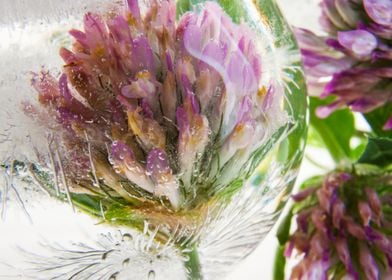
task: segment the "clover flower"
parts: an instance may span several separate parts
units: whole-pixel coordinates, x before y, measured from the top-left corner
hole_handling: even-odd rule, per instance
[[[291,279],[383,279],[382,276],[392,272],[392,235],[391,231],[392,219],[391,212],[392,198],[390,190],[392,179],[390,174],[368,176],[351,174],[342,172],[328,174],[320,184],[306,189],[292,197],[297,204],[296,219],[297,229],[291,235],[287,244],[285,254],[288,258],[296,251],[299,255],[300,261],[292,270]]]
[[[162,204],[168,209],[176,211],[192,208],[221,191],[235,179],[250,171],[249,163],[255,151],[264,145],[278,129],[286,123],[287,117],[281,105],[283,100],[283,87],[279,82],[262,75],[263,69],[260,48],[254,39],[259,36],[243,23],[237,24],[214,2],[208,2],[176,19],[176,5],[174,0],[153,2],[140,8],[137,0],[128,0],[124,13],[101,15],[86,13],[84,20],[84,31],[70,30],[70,34],[74,39],[72,50],[61,48],[60,54],[65,63],[62,74],[57,78],[47,71],[32,75],[32,84],[38,93],[40,106],[29,106],[28,113],[53,133],[51,148],[58,151],[57,162],[52,162],[55,180],[60,177],[57,172],[65,171],[61,191],[68,188],[70,193],[84,193],[99,197],[104,196],[133,205],[143,205],[159,208]]]
[[[391,47],[392,33],[392,2],[388,0],[356,0],[344,1],[322,0],[321,4],[322,14],[320,22],[327,36],[318,36],[305,29],[297,29],[296,34],[302,53],[307,80],[310,87],[323,89],[320,97],[324,98],[332,95],[336,98],[328,105],[318,108],[317,113],[319,117],[326,117],[337,109],[347,106],[354,111],[367,113],[392,101],[392,51]],[[392,115],[383,128],[387,130],[392,128]]]

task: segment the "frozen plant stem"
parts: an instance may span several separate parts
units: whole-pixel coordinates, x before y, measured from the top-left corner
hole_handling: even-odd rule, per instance
[[[194,244],[193,246],[184,252],[184,257],[186,257],[185,267],[187,272],[188,278],[190,280],[201,280],[203,279],[202,274],[200,261],[199,256],[197,249],[197,245]]]

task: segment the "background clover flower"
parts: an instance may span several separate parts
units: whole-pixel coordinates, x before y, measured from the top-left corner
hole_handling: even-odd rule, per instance
[[[330,104],[319,108],[317,112],[319,117],[326,117],[337,109],[347,106],[354,111],[366,113],[391,102],[392,98],[392,51],[391,47],[392,31],[392,3],[388,0],[337,1],[323,0],[320,5],[322,10],[320,22],[327,36],[318,36],[307,30],[297,28],[296,35],[302,52],[308,85],[315,91],[321,88],[321,97],[335,96],[335,98]],[[392,115],[383,127],[387,130],[391,129]]]
[[[287,120],[286,114],[282,108],[283,88],[277,81],[263,79],[260,50],[254,40],[256,34],[244,24],[235,24],[215,2],[205,2],[201,9],[185,13],[177,22],[175,1],[153,1],[142,13],[138,1],[128,0],[126,11],[122,14],[99,15],[87,13],[84,19],[84,30],[71,30],[70,34],[74,39],[72,50],[61,48],[60,54],[65,63],[62,74],[57,78],[44,71],[39,74],[33,74],[32,84],[38,93],[40,106],[31,107],[28,113],[54,132],[53,145],[61,152],[61,168],[67,176],[65,182],[72,193],[85,193],[105,196],[126,201],[132,205],[143,203],[158,207],[162,204],[173,210],[194,207],[223,189],[233,180],[238,177],[253,153],[264,144]],[[60,164],[54,163],[56,181]]]
[[[294,207],[297,228],[290,236],[287,244],[285,254],[288,258],[293,256],[294,252],[298,253],[299,261],[290,274],[292,279],[381,279],[392,272],[392,236],[390,231],[392,219],[391,212],[391,175],[387,173],[380,175],[372,175],[368,176],[346,173],[337,171],[329,174],[318,184],[294,195],[293,200],[298,203]]]

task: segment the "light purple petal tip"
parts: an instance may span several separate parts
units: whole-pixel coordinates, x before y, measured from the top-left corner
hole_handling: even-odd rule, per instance
[[[90,13],[86,13],[84,20],[84,25],[85,33],[87,37],[87,40],[92,40],[90,41],[94,43],[98,40],[104,38],[104,36],[106,29],[105,25],[102,20],[102,18],[98,15]],[[91,44],[90,47],[92,47]]]
[[[300,212],[297,216],[296,221],[298,225],[298,227],[301,231],[305,233],[308,231],[309,227],[309,218],[312,212],[312,208],[311,208],[304,210]]]
[[[149,174],[153,177],[159,180],[159,176],[167,174],[171,174],[171,169],[169,165],[169,161],[167,155],[163,150],[157,148],[153,148],[148,155],[146,169]]]
[[[348,241],[344,238],[337,238],[335,242],[335,247],[337,252],[340,259],[343,263],[348,271],[352,271],[352,263],[350,254],[347,242]]]
[[[378,280],[379,278],[379,270],[375,261],[369,249],[366,244],[361,244],[360,247],[360,263],[366,277],[366,279],[371,280]]]
[[[118,42],[124,42],[130,43],[132,39],[132,38],[128,24],[125,18],[121,16],[118,16],[112,20],[108,22],[108,26],[111,34],[115,39]]]
[[[370,18],[376,22],[376,23],[387,26],[392,24],[392,1],[390,0],[363,0],[363,2],[366,12]]]
[[[326,118],[332,114],[337,108],[335,106],[327,105],[325,106],[320,106],[316,109],[316,113],[317,117],[321,118],[322,119]]]
[[[67,79],[67,75],[66,74],[62,74],[59,79],[59,88],[61,96],[67,101],[70,102],[73,98],[72,94],[70,92],[68,85]]]
[[[341,223],[345,214],[346,208],[344,202],[339,199],[338,198],[332,206],[332,222],[334,226],[334,227],[339,229],[341,227]]]
[[[353,179],[353,175],[349,173],[345,172],[343,172],[339,174],[339,178],[342,182],[346,182],[352,179]]]
[[[300,48],[309,50],[319,52],[325,51],[327,49],[327,45],[325,44],[325,40],[321,37],[306,29],[298,28],[294,28],[294,33],[300,47]]]
[[[155,73],[155,64],[154,55],[152,49],[148,40],[145,36],[141,36],[139,37],[133,41],[133,53],[132,51],[133,63],[137,66],[139,71],[146,70],[147,70],[152,73]]]
[[[174,70],[173,60],[169,52],[167,52],[166,55],[166,61],[167,67],[170,72],[173,72]]]
[[[287,244],[286,245],[284,252],[284,256],[287,258],[290,258],[294,249],[294,243],[295,242],[291,241]]]
[[[194,114],[200,114],[200,108],[199,103],[195,95],[196,94],[194,94],[190,92],[189,93],[188,91],[186,99],[187,98],[189,98],[189,101],[191,105],[193,115]]]
[[[367,187],[365,190],[370,206],[375,214],[376,219],[379,219],[381,216],[382,207],[382,203],[377,193],[374,189]]]
[[[187,117],[186,111],[182,107],[178,107],[176,113],[176,118],[177,122],[180,132],[184,132],[189,125],[189,123]]]
[[[121,162],[128,159],[134,159],[134,155],[133,152],[130,147],[123,142],[121,141],[115,141],[112,143],[110,157],[112,161]]]
[[[391,130],[392,128],[392,115],[387,121],[383,127],[384,130]]]
[[[136,0],[127,0],[127,4],[128,8],[131,12],[133,16],[139,23],[141,18],[140,10],[138,2],[140,1]]]
[[[57,109],[57,110],[59,121],[63,124],[68,125],[70,122],[75,121],[79,121],[81,120],[80,116],[77,115],[71,112],[68,108],[61,107]],[[70,128],[71,130],[71,126],[66,128]]]
[[[321,232],[325,234],[328,230],[325,217],[326,217],[326,213],[323,209],[319,208],[317,208],[312,212],[311,217],[311,219],[312,223],[317,230],[317,231]]]
[[[351,219],[350,217],[345,217],[345,223],[347,230],[351,235],[360,240],[364,240],[367,238],[365,232],[365,230]]]
[[[153,119],[154,115],[154,114],[149,103],[146,99],[142,99],[141,103],[141,107],[143,111],[143,115],[148,118]]]
[[[69,34],[75,38],[83,47],[87,47],[87,37],[85,33],[81,31],[74,29],[73,29],[69,31]]]
[[[203,56],[208,58],[210,60],[214,61],[218,64],[222,66],[223,66],[227,55],[227,45],[221,46],[219,46],[217,42],[212,41],[208,43],[207,44],[203,50]]]
[[[358,210],[362,220],[364,226],[368,226],[372,217],[372,212],[370,207],[368,203],[362,201],[358,203]]]
[[[301,201],[305,199],[314,193],[318,188],[316,187],[311,187],[313,188],[308,188],[305,190],[298,193],[294,195],[292,195],[292,199],[297,202]]]
[[[320,5],[322,9],[323,13],[321,18],[325,17],[325,18],[329,19],[330,22],[339,29],[347,29],[348,26],[339,13],[335,4],[335,0],[323,0]]]
[[[377,46],[378,44],[377,38],[371,33],[367,31],[363,30],[353,30],[349,31],[344,31],[338,32],[338,42],[343,46],[351,51],[355,54],[360,57],[365,57],[370,55]]]

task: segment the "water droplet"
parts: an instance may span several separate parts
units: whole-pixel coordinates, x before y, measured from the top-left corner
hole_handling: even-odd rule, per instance
[[[154,270],[150,270],[148,273],[148,280],[154,280],[156,275]]]
[[[105,252],[102,256],[102,260],[106,260],[109,255],[109,254],[113,252],[113,250],[112,250]]]
[[[123,237],[123,241],[128,242],[132,240],[133,238],[133,236],[132,235],[127,233],[128,234],[124,234]]]
[[[116,280],[119,273],[120,272],[117,272],[113,274],[109,277],[109,280]]]
[[[124,267],[128,266],[130,262],[130,259],[128,258],[124,260],[122,264],[123,266]]]

